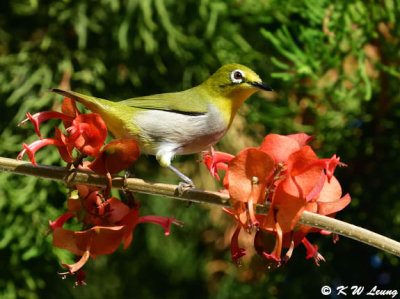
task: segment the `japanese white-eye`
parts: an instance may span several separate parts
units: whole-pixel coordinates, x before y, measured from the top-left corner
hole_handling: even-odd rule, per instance
[[[271,88],[263,84],[260,78],[254,71],[240,64],[228,64],[221,67],[202,84],[180,92],[166,93],[128,99],[120,102],[115,102],[60,89],[52,89],[52,91],[77,101],[93,112],[100,114],[109,129],[115,138],[131,138],[136,140],[141,151],[146,154],[155,155],[161,166],[168,167],[188,184],[193,186],[192,181],[172,166],[171,161],[175,155],[180,155],[197,153],[218,142],[225,134],[229,128],[237,111],[244,101],[258,90],[272,91]]]

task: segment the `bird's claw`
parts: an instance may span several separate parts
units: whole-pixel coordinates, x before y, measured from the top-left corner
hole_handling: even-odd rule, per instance
[[[193,182],[180,182],[178,185],[177,191],[178,189],[178,195],[180,196],[187,190],[193,188],[195,188],[195,184],[194,186]]]
[[[134,178],[135,176],[134,171],[131,169],[127,169],[124,174],[124,178],[125,180],[129,178]]]

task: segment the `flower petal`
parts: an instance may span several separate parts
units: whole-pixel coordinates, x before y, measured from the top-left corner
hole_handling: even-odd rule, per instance
[[[236,157],[229,162],[228,170],[229,192],[232,200],[237,201],[248,202],[250,198],[253,198],[253,203],[256,204],[264,201],[265,197],[266,186],[273,177],[275,163],[271,156],[255,148],[247,148],[239,153]]]
[[[317,206],[317,213],[323,215],[329,215],[337,212],[341,210],[348,205],[351,201],[349,193],[342,197],[342,190],[340,184],[336,178],[332,176],[332,178],[329,182],[327,178],[326,179],[324,186],[316,200]]]
[[[73,117],[67,115],[59,112],[53,111],[42,111],[44,112],[39,112],[32,115],[29,113],[26,114],[27,117],[28,118],[18,124],[18,126],[22,125],[28,121],[29,120],[33,123],[35,131],[40,138],[42,138],[39,128],[40,124],[47,120],[52,119],[61,119],[65,121],[72,121]]]
[[[43,139],[37,140],[28,145],[27,146],[24,142],[23,144],[23,148],[24,148],[18,155],[16,159],[21,160],[25,152],[28,156],[32,164],[36,166],[37,165],[34,156],[39,149],[47,145],[51,145],[62,146],[64,145],[58,140],[53,139],[49,138],[47,138]]]
[[[49,220],[49,225],[51,229],[52,230],[53,230],[57,227],[62,227],[66,221],[67,221],[71,218],[75,216],[67,212],[63,214],[54,221]]]
[[[99,155],[100,149],[103,145],[105,141],[107,134],[107,128],[103,120],[99,114],[95,113],[91,113],[89,114],[81,114],[76,117],[73,121],[71,126],[67,130],[70,134],[69,138],[71,142],[73,142],[76,148],[82,153],[93,157],[97,157]]]
[[[140,151],[138,146],[135,140],[131,139],[116,139],[111,142],[105,146],[98,157],[91,163],[87,167],[93,171],[99,174],[105,174],[108,172],[112,174],[118,173],[123,170],[128,168],[138,159]]]
[[[276,236],[275,241],[275,245],[273,251],[269,254],[265,252],[263,252],[264,257],[268,259],[271,259],[280,264],[281,260],[282,242],[282,235],[283,237],[282,231],[278,222],[276,222],[275,225],[275,232],[274,232]]]
[[[110,224],[114,224],[122,220],[125,216],[129,214],[130,210],[128,206],[120,200],[114,197],[110,197],[112,198],[107,199],[107,203],[108,203],[110,207],[110,211],[108,212],[107,213],[107,220]]]
[[[274,193],[272,201],[273,208],[271,208],[268,214],[276,213],[276,219],[280,224],[282,231],[285,233],[293,230],[301,216],[306,204],[305,198],[301,194],[301,188],[294,178],[289,177],[279,184]],[[274,212],[274,209],[277,209],[277,212]]]
[[[90,253],[88,249],[87,251],[85,251],[79,260],[79,261],[74,264],[70,265],[66,264],[62,262],[61,263],[64,267],[68,269],[69,273],[72,274],[78,271],[85,265],[88,260],[90,256]]]
[[[286,136],[275,134],[270,134],[265,137],[259,149],[264,152],[268,154],[278,163],[282,162],[286,162],[289,156],[293,153],[299,150],[301,147],[296,139]]]
[[[295,134],[287,135],[287,137],[291,138],[297,142],[299,144],[300,148],[306,146],[310,141],[314,139],[315,136],[310,136],[304,133],[299,133]]]
[[[61,131],[61,130],[56,127],[55,128],[55,133],[54,138],[62,143],[62,145],[58,146],[57,147],[60,154],[60,155],[65,162],[70,163],[74,162],[75,159],[74,159],[72,155],[72,151],[74,147],[73,144],[68,143],[68,139],[67,138]]]
[[[324,186],[326,178],[325,172],[322,169],[320,177],[316,184],[312,190],[307,196],[306,198],[306,202],[309,202],[319,195]]]
[[[313,258],[317,266],[320,266],[319,262],[321,261],[325,262],[325,260],[323,256],[318,252],[318,246],[316,245],[313,246],[306,238],[303,238],[302,242],[305,247],[306,247],[307,253],[306,259]]]
[[[218,174],[218,169],[227,170],[227,163],[232,160],[234,156],[227,153],[221,152],[215,152],[213,147],[211,146],[209,152],[203,152],[202,154],[202,158],[201,162],[203,162],[206,166],[210,172],[212,176],[218,178],[216,179],[220,180],[220,178]]]
[[[78,109],[77,109],[75,101],[70,98],[66,97],[67,98],[64,98],[61,108],[62,113],[71,117],[72,118],[71,120],[63,119],[63,122],[64,128],[67,128],[71,126],[72,124],[72,120],[78,116],[80,114]]]
[[[317,202],[318,206],[318,214],[324,215],[328,215],[333,214],[343,209],[351,202],[351,198],[349,194],[346,194],[346,195],[339,199],[333,202]]]
[[[139,216],[139,204],[137,201],[136,203],[127,215],[117,224],[122,225],[126,228],[125,229],[123,239],[124,246],[123,247],[125,250],[131,244],[133,231],[136,226],[138,222]]]
[[[232,261],[236,263],[237,266],[241,266],[239,259],[243,256],[246,255],[246,250],[242,248],[240,248],[238,242],[238,238],[240,231],[242,227],[239,223],[231,239],[231,247],[230,245],[231,251]]]
[[[236,202],[234,205],[234,209],[224,208],[222,208],[223,211],[228,214],[236,221],[240,223],[243,228],[247,229],[247,213],[245,205],[245,203],[241,202]]]
[[[173,224],[180,226],[183,226],[183,222],[176,220],[172,217],[167,217],[151,215],[147,215],[147,216],[140,216],[137,223],[143,223],[148,222],[156,224],[162,227],[163,227],[165,236],[168,236],[170,233],[170,225]]]
[[[95,258],[99,255],[105,255],[114,252],[120,245],[124,232],[124,226],[112,226],[108,227],[102,226],[96,226],[88,230],[82,231],[72,231],[57,227],[54,229],[53,236],[53,245],[58,248],[65,249],[76,255],[81,256],[88,250],[90,251],[90,257]]]

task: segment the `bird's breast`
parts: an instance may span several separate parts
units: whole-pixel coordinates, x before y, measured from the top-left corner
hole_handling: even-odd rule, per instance
[[[142,152],[155,155],[163,147],[171,148],[176,154],[186,154],[197,153],[218,142],[225,134],[228,128],[229,122],[224,118],[216,107],[209,103],[207,113],[192,115],[187,113],[183,114],[178,112],[165,111],[161,110],[145,110],[136,113],[132,120],[139,132],[138,136],[133,136],[138,142]]]

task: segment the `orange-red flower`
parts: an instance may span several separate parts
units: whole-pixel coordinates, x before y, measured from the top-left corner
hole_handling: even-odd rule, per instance
[[[82,154],[88,155],[94,157],[98,156],[106,138],[107,134],[107,129],[105,124],[101,117],[97,113],[85,114],[80,114],[72,100],[65,97],[62,107],[62,113],[53,111],[46,111],[37,113],[33,115],[27,112],[27,118],[18,125],[25,124],[29,119],[33,124],[36,132],[40,139],[28,145],[23,144],[24,150],[17,156],[20,160],[26,152],[31,162],[36,165],[34,157],[35,153],[42,147],[48,145],[56,145],[63,159],[67,162],[73,162],[72,152],[73,148],[77,148]],[[55,139],[47,138],[43,139],[39,129],[40,124],[45,121],[53,118],[62,120],[68,135],[63,134],[57,127],[55,130]]]
[[[109,173],[114,174],[126,169],[133,163],[138,159],[140,151],[138,146],[136,142],[132,139],[118,139],[112,141],[103,148],[98,156],[94,161],[87,165],[87,169],[88,168],[95,172],[99,174],[104,174]]]
[[[314,137],[303,133],[286,135],[271,134],[267,135],[264,139],[259,149],[265,152],[271,156],[277,163],[286,162],[291,154],[299,150],[303,147],[307,145]]]
[[[104,144],[105,140],[107,136],[107,128],[103,120],[99,114],[95,113],[88,114],[80,114],[72,121],[72,125],[65,130],[69,133],[68,143],[72,144],[82,153],[89,156],[96,157],[98,156],[101,148]]]
[[[227,163],[234,158],[234,156],[226,153],[220,152],[215,152],[214,148],[211,146],[209,152],[203,152],[202,155],[202,160],[201,160],[206,166],[210,172],[212,176],[217,178],[218,182],[220,178],[218,174],[218,170],[220,169],[226,171],[228,167]]]
[[[97,200],[95,204],[90,202],[86,204],[85,201],[82,207],[89,217],[85,219],[85,226],[94,225],[90,228],[82,231],[73,231],[62,228],[63,224],[75,214],[68,212],[64,214],[54,222],[50,222],[53,234],[53,244],[55,247],[67,250],[81,258],[77,263],[70,265],[62,263],[68,270],[71,275],[83,267],[91,256],[94,260],[97,256],[110,254],[117,250],[122,241],[125,249],[131,244],[133,231],[137,224],[148,222],[157,224],[164,228],[165,236],[169,235],[171,224],[182,225],[182,222],[176,220],[172,217],[166,217],[149,215],[139,217],[139,204],[137,203],[131,209],[125,204],[116,198],[112,197],[103,204]],[[88,195],[94,194],[95,190]]]
[[[239,234],[242,227],[243,226],[239,223],[231,239],[231,244],[230,249],[231,247],[231,253],[232,259],[239,267],[240,265],[239,259],[243,256],[246,255],[246,250],[242,248],[239,247],[238,240]]]
[[[287,261],[290,257],[294,247],[303,242],[307,249],[307,257],[314,257],[317,264],[323,258],[304,236],[311,232],[317,232],[326,233],[317,229],[297,224],[304,210],[324,215],[333,216],[350,202],[350,197],[347,193],[343,198],[341,187],[333,173],[337,166],[345,166],[335,154],[329,159],[319,159],[307,143],[314,137],[302,133],[285,136],[274,134],[267,135],[259,148],[248,148],[243,150],[235,157],[220,161],[224,154],[217,153],[211,150],[203,160],[212,174],[216,175],[216,169],[220,168],[226,170],[224,185],[230,195],[233,209],[223,209],[239,223],[231,242],[232,259],[237,263],[239,258],[245,254],[245,250],[238,246],[238,236],[242,226],[249,232],[250,226],[258,226],[260,230],[255,237],[255,245],[257,252],[279,264]],[[270,208],[267,215],[256,215],[254,208],[256,204],[269,204]],[[274,246],[271,245],[271,237],[265,244],[265,234],[270,234],[275,242]],[[282,258],[282,247],[289,248]]]
[[[260,150],[253,148],[249,148],[242,151],[228,163],[228,170],[226,175],[228,178],[228,190],[233,204],[237,211],[242,211],[246,208],[248,209],[251,226],[258,226],[258,220],[255,218],[254,205],[264,202],[267,188],[273,178],[275,163],[271,156]],[[244,203],[246,207],[242,207]]]

